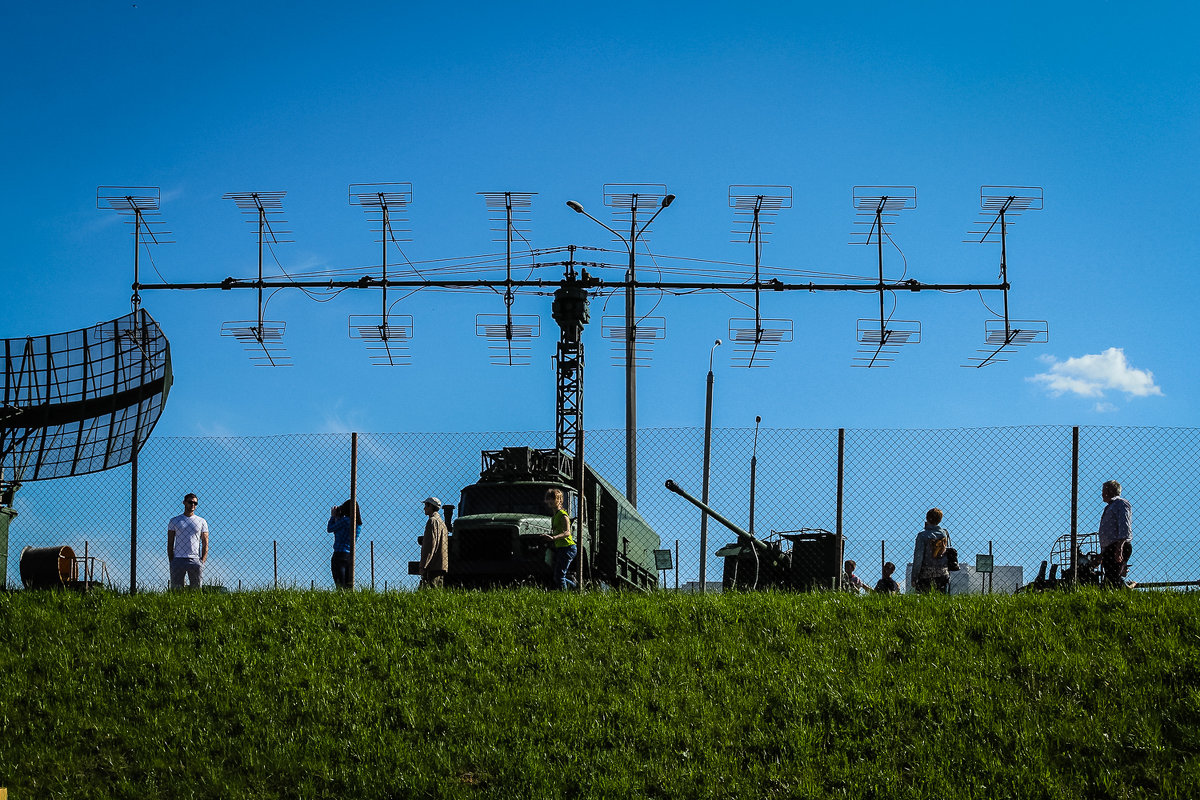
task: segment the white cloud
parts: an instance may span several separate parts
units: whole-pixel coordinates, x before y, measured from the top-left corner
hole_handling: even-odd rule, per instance
[[[1130,366],[1121,348],[1109,348],[1101,353],[1069,358],[1065,361],[1059,361],[1051,356],[1044,356],[1040,359],[1049,365],[1049,370],[1026,379],[1045,385],[1050,394],[1055,397],[1070,393],[1086,397],[1102,398],[1108,390],[1124,392],[1128,396],[1142,397],[1154,395],[1162,396],[1162,391],[1154,382],[1151,371],[1136,369]],[[1115,410],[1110,403],[1097,404],[1097,411]]]
[[[345,399],[339,397],[333,401],[332,407],[326,410],[320,432],[325,433],[345,434],[365,430],[362,411],[354,408],[347,409]]]
[[[1093,409],[1098,413],[1109,413],[1114,412],[1118,409],[1114,404],[1107,402],[1097,402]]]

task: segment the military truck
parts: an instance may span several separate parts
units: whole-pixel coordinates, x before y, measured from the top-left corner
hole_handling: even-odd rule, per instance
[[[551,487],[562,491],[582,560],[584,580],[598,585],[645,590],[656,588],[659,579],[653,552],[661,544],[658,536],[623,495],[589,467],[585,468],[584,489],[587,499],[587,526],[581,531],[577,528],[578,502],[573,458],[562,450],[510,447],[482,452],[482,466],[479,481],[462,489],[457,518],[453,520],[449,540],[449,570],[444,580],[447,586],[474,588],[516,585],[553,585],[553,552],[541,535],[550,533],[550,519],[543,497]]]

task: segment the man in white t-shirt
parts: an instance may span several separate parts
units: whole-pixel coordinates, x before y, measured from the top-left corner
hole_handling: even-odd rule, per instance
[[[197,589],[201,586],[203,566],[206,560],[208,551],[209,529],[206,521],[194,513],[199,503],[196,494],[188,493],[183,499],[184,513],[171,519],[168,526],[168,551],[170,559],[170,585],[172,589],[183,588],[185,574],[191,589]]]

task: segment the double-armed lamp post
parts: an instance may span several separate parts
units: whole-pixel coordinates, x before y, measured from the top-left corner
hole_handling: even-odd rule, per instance
[[[638,196],[633,194],[630,203],[630,232],[627,238],[586,211],[580,202],[567,200],[568,207],[602,226],[625,244],[629,255],[629,263],[625,283],[626,438],[626,497],[633,506],[637,508],[637,480],[636,357],[636,329],[637,323],[635,301],[636,277],[636,246],[640,237],[662,210],[671,205],[675,198],[673,194],[666,194],[654,214],[639,228],[637,222]]]

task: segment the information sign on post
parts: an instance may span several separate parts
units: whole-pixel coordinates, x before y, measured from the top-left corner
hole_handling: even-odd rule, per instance
[[[985,574],[993,572],[993,556],[990,554],[977,554],[975,558],[975,572]]]
[[[673,564],[672,551],[668,549],[657,549],[653,551],[655,562],[655,566],[657,570],[669,570],[673,569]]]

